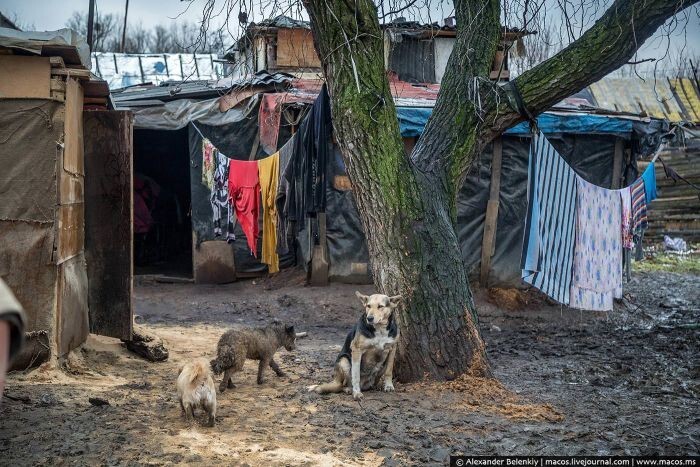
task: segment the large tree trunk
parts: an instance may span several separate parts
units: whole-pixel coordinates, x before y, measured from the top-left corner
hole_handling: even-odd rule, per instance
[[[342,0],[309,0],[306,5],[312,19],[316,45],[322,60],[332,102],[334,128],[344,156],[365,231],[373,275],[379,291],[390,295],[402,294],[404,301],[399,313],[401,334],[395,372],[399,381],[414,381],[427,376],[449,380],[467,371],[482,375],[490,374],[477,324],[477,318],[455,229],[454,186],[449,182],[448,165],[428,170],[405,155],[384,65],[383,42],[375,8],[370,0],[360,0],[353,3]],[[492,40],[483,53],[492,55]],[[436,150],[430,145],[424,145],[426,153]],[[498,34],[497,20],[490,23]]]
[[[455,0],[458,34],[435,109],[411,157],[405,155],[384,63],[383,36],[372,0],[304,0],[331,97],[334,129],[344,157],[365,232],[375,284],[380,292],[405,297],[399,313],[401,334],[395,372],[399,381],[415,381],[423,378],[450,379],[468,371],[480,375],[491,375],[477,324],[477,317],[455,228],[457,194],[475,154],[507,128],[523,119],[503,92],[487,79],[500,34],[500,9],[498,0]],[[684,5],[676,0],[645,0],[643,8],[639,0],[618,0],[593,29],[582,38],[581,46],[573,46],[518,79],[525,103],[535,115],[624,62],[659,25]],[[645,24],[637,33],[633,47],[627,43],[636,33],[630,29],[633,24]],[[575,73],[561,62],[566,59],[576,61]],[[473,97],[480,95],[485,106],[476,109]]]

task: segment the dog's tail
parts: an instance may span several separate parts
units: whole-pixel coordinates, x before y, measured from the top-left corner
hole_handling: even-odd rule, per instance
[[[198,382],[206,378],[209,373],[209,369],[206,360],[201,359],[193,362],[191,375],[190,376],[190,383],[193,384]]]
[[[330,381],[332,382],[316,385],[308,386],[307,388],[309,392],[315,392],[319,394],[338,393],[343,390],[343,383],[337,380]]]

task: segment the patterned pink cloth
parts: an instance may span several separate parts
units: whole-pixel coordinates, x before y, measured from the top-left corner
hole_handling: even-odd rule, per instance
[[[620,298],[622,294],[622,264],[621,223],[622,215],[620,190],[611,190],[598,187],[577,176],[577,225],[570,302],[572,308],[604,311],[613,309],[613,298]]]
[[[630,187],[629,187],[619,190],[621,201],[621,214],[622,212],[621,223],[622,247],[630,250],[634,249],[635,243],[634,245],[632,226],[632,208]]]

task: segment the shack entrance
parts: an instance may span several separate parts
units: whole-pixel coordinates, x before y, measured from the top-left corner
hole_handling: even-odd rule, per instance
[[[192,277],[192,239],[190,178],[188,135],[187,128],[173,131],[134,129],[134,265],[136,274],[154,274],[171,276]]]

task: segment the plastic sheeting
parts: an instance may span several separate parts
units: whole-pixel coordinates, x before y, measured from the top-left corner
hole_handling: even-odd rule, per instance
[[[503,145],[500,194],[494,253],[487,281],[489,287],[525,287],[521,280],[520,260],[527,207],[527,174],[530,138],[514,135],[504,135],[502,139]],[[489,194],[492,154],[490,145],[482,154],[466,180],[458,196],[458,234],[465,263],[472,277],[476,278],[479,274],[485,215]],[[553,146],[581,177],[597,185],[611,188],[616,135],[604,135],[556,134],[547,136]]]
[[[233,124],[252,117],[257,121],[257,112],[259,101],[259,94],[252,97],[243,105],[230,109],[226,112],[219,112],[219,98],[204,100],[182,99],[151,107],[129,107],[123,104],[118,107],[119,110],[132,110],[134,117],[134,128],[139,129],[168,130],[177,130],[185,127],[190,121],[211,126],[220,126]]]
[[[73,30],[66,28],[55,31],[20,31],[8,28],[0,28],[0,46],[23,50],[40,56],[45,47],[63,47],[67,46],[75,48],[77,56],[81,64],[87,68],[90,66],[90,53],[89,48],[84,39]]]
[[[211,54],[180,54],[176,53],[154,54],[127,54],[107,52],[93,52],[91,56],[91,64],[93,73],[108,82],[110,90],[146,83],[153,83],[157,85],[165,81],[202,80],[217,80],[225,76],[224,64],[216,61],[218,56]]]
[[[612,134],[628,138],[633,130],[634,120],[601,115],[585,114],[571,114],[545,113],[538,116],[538,125],[541,131],[547,134],[559,133],[578,134]],[[402,136],[407,137],[420,136],[431,114],[433,109],[428,107],[397,107],[397,110]],[[528,135],[530,131],[528,122],[523,122],[505,131],[509,135]]]

